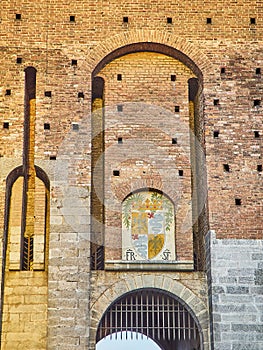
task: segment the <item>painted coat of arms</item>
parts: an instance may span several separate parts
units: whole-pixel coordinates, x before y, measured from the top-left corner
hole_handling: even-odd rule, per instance
[[[123,202],[122,211],[122,219],[123,223],[122,236],[123,260],[175,260],[174,237],[174,210],[173,203],[166,197],[160,193],[149,191],[143,191],[131,195]]]

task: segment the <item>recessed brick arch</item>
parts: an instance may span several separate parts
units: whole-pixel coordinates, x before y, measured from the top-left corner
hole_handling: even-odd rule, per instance
[[[154,277],[150,274],[141,275],[131,276],[130,278],[122,279],[112,285],[101,294],[99,298],[91,304],[91,325],[92,333],[90,334],[91,348],[95,347],[96,339],[95,341],[97,327],[104,313],[111,304],[114,301],[123,295],[134,290],[145,288],[154,288],[168,292],[177,297],[191,309],[195,316],[199,324],[203,334],[203,350],[209,350],[209,317],[207,307],[201,299],[189,289],[179,282],[170,277],[156,274]]]
[[[93,75],[96,76],[102,68],[115,59],[124,55],[135,52],[154,52],[161,53],[179,60],[184,63],[200,78],[202,78],[202,74],[196,64],[186,55],[182,52],[170,46],[163,44],[152,42],[151,43],[147,42],[141,42],[139,43],[135,43],[126,45],[119,48],[113,51],[104,57],[98,64],[93,71]]]
[[[91,50],[86,62],[90,68],[94,75],[106,64],[112,60],[125,54],[138,51],[150,51],[162,53],[171,56],[180,60],[187,65],[201,78],[202,71],[204,75],[213,69],[211,61],[199,48],[188,41],[184,38],[180,38],[170,33],[160,32],[152,30],[135,30],[116,35],[102,42]]]

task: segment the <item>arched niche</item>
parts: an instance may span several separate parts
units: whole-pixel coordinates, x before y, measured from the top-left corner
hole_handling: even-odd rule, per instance
[[[204,253],[203,236],[206,232],[206,188],[205,180],[201,183],[196,180],[201,175],[204,180],[204,152],[203,94],[203,75],[197,64],[187,54],[169,45],[152,42],[139,42],[122,46],[105,55],[97,64],[93,71],[92,98],[92,179],[91,202],[91,222],[93,235],[91,247],[92,265],[93,269],[104,269],[105,251],[109,242],[106,237],[112,237],[116,236],[115,241],[106,254],[106,259],[115,260],[120,259],[121,251],[121,209],[120,198],[131,191],[136,191],[141,187],[154,187],[162,191],[165,186],[170,186],[172,192],[178,184],[182,184],[183,202],[180,207],[178,237],[181,248],[184,241],[185,234],[194,238],[189,240],[189,249],[179,252],[178,257],[183,260],[195,260],[196,269],[203,269],[205,264]],[[153,56],[160,54],[178,63],[179,70],[183,67],[178,75],[179,81],[172,81],[172,73],[169,89],[163,91],[150,101],[156,103],[151,111],[146,97],[145,104],[136,105],[140,111],[147,109],[147,113],[157,112],[163,114],[156,107],[166,94],[170,97],[169,108],[165,105],[168,123],[164,119],[160,128],[163,116],[156,116],[156,125],[144,125],[140,128],[141,119],[137,120],[139,126],[132,125],[133,116],[130,120],[121,117],[126,115],[130,116],[134,111],[134,105],[125,100],[118,104],[117,100],[121,95],[121,90],[116,91],[117,98],[112,102],[112,110],[107,99],[108,91],[113,91],[118,82],[113,82],[113,88],[109,85],[105,71],[111,65],[123,58],[128,60],[132,54],[142,55],[149,54]],[[143,161],[143,176],[137,175],[135,167],[139,161],[142,153],[139,149],[132,161],[118,161],[116,156],[120,149],[116,149],[114,162],[107,158],[115,136],[116,143],[125,145],[122,137],[117,139],[121,129],[126,127],[130,134],[129,142],[136,133],[143,135],[143,127],[148,128],[147,142],[151,134],[156,146],[156,155],[161,155],[158,151],[160,144],[170,143],[165,150],[170,157],[172,153],[175,161],[170,163],[170,167],[155,166],[147,159],[153,159],[155,155],[148,152],[153,149],[146,146],[143,151],[149,153]],[[183,83],[179,95],[183,97],[178,105],[173,106],[171,95]],[[176,134],[173,123],[177,120],[177,125],[181,125],[181,115],[184,123],[183,130],[173,137],[172,133]],[[130,182],[120,180],[122,175],[128,178],[127,173],[135,174]],[[180,80],[184,68],[187,73],[184,79]],[[141,77],[137,75],[134,79],[140,82]],[[176,193],[171,199],[176,203]],[[153,89],[147,87],[150,96]],[[167,177],[176,181],[176,186]],[[184,152],[187,157],[179,158]],[[179,152],[179,147],[183,147],[183,152]],[[197,163],[195,157],[201,155]],[[170,144],[179,144],[178,148]],[[143,96],[138,89],[138,96]],[[115,196],[108,195],[113,191]],[[157,80],[154,86],[159,86]],[[183,142],[179,139],[183,135]],[[176,167],[180,164],[181,170]],[[191,250],[194,245],[194,254]],[[116,204],[115,198],[120,202]],[[111,77],[116,74],[111,72]],[[163,131],[158,133],[158,128]],[[115,204],[109,206],[110,202]]]
[[[6,202],[5,211],[4,244],[4,264],[6,269],[13,270],[45,270],[47,262],[47,242],[49,231],[49,208],[50,194],[49,196],[50,186],[49,179],[45,172],[40,167],[35,166],[36,177],[35,182],[34,210],[35,214],[33,219],[34,225],[34,236],[25,240],[24,233],[25,228],[26,204],[27,199],[26,190],[26,176],[23,167],[21,166],[14,169],[8,176],[6,182]]]

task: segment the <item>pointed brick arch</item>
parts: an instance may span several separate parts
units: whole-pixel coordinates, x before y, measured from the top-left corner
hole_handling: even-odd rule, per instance
[[[166,291],[179,298],[192,310],[199,324],[203,334],[203,350],[209,350],[209,318],[207,306],[201,299],[188,288],[181,283],[175,280],[171,277],[156,274],[154,278],[151,274],[145,274],[143,275],[138,275],[125,279],[123,279],[113,284],[101,294],[99,298],[91,304],[91,325],[92,333],[90,334],[91,348],[95,347],[96,339],[95,341],[97,327],[104,313],[111,304],[114,301],[123,295],[134,290],[145,288],[154,288]]]

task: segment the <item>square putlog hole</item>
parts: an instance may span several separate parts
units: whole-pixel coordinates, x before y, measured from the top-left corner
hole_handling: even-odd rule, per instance
[[[44,95],[46,96],[44,97],[50,97],[51,99],[52,95],[52,92],[50,91],[45,91]]]
[[[226,172],[230,172],[230,168],[228,164],[223,164],[224,171]]]
[[[235,198],[235,205],[237,206],[241,206],[242,202],[243,201],[239,198]]]
[[[219,106],[219,99],[214,99],[213,102],[214,106]]]
[[[220,133],[219,130],[215,130],[213,133],[213,137],[216,138],[218,138]]]
[[[79,124],[77,123],[72,123],[72,130],[77,131],[79,131]]]

